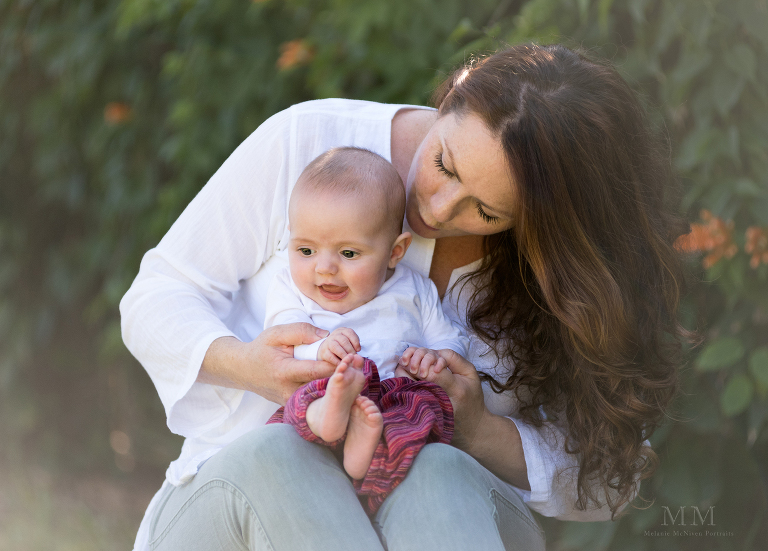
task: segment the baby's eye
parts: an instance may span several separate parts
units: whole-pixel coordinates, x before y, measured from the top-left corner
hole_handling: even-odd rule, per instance
[[[301,247],[303,248],[299,248],[298,250],[301,254],[305,256],[309,256],[312,254],[312,250],[309,248]]]
[[[343,250],[342,252],[341,250],[341,255],[349,259],[353,258],[359,254],[357,252],[349,250]]]

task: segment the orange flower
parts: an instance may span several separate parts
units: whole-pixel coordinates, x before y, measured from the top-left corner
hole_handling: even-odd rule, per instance
[[[111,125],[117,125],[127,121],[131,118],[132,114],[130,106],[123,102],[109,102],[104,109],[104,120]]]
[[[281,54],[276,64],[279,69],[286,70],[295,66],[309,63],[314,58],[314,49],[306,40],[298,39],[281,44]]]
[[[734,223],[730,221],[726,222],[703,209],[700,215],[705,224],[691,224],[691,232],[680,237],[675,243],[675,247],[682,252],[710,252],[703,260],[704,268],[710,268],[723,257],[732,258],[736,253],[738,249],[733,240]]]
[[[745,251],[752,256],[750,262],[751,268],[757,268],[761,262],[768,265],[768,228],[764,228],[753,226],[746,229],[746,236]]]

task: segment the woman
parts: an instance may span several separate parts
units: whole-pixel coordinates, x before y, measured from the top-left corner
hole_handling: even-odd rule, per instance
[[[438,110],[327,99],[298,105],[269,119],[233,153],[158,245],[145,256],[138,276],[121,304],[124,341],[148,371],[160,393],[171,430],[187,437],[180,458],[169,466],[166,482],[150,505],[137,540],[137,549],[216,548],[285,549],[543,549],[543,535],[530,510],[568,520],[609,520],[635,496],[640,479],[648,477],[656,457],[646,444],[677,387],[675,346],[683,332],[675,320],[681,279],[673,242],[684,226],[667,208],[668,162],[652,137],[634,94],[614,70],[559,46],[516,46],[456,71],[435,94]],[[404,262],[434,279],[448,312],[467,325],[473,339],[469,358],[448,357],[456,382],[446,390],[454,408],[456,427],[452,446],[433,444],[423,449],[408,475],[369,522],[337,460],[328,450],[300,440],[289,426],[261,426],[299,385],[333,371],[327,363],[292,360],[292,346],[316,341],[325,333],[302,323],[263,331],[264,293],[272,274],[285,265],[286,212],[291,186],[309,159],[336,145],[360,145],[391,159],[407,186],[406,223],[416,235]]]

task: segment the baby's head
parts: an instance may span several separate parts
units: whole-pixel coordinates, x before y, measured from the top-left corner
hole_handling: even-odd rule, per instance
[[[289,261],[292,278],[301,292],[327,310],[339,313],[346,313],[372,300],[404,255],[411,241],[410,233],[402,233],[405,204],[405,191],[402,181],[394,167],[382,157],[368,150],[350,147],[330,149],[312,161],[301,174],[293,190],[289,205],[289,226],[290,230]]]

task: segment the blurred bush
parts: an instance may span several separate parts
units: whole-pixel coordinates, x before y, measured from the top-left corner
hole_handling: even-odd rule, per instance
[[[34,456],[58,468],[115,470],[163,469],[180,444],[162,429],[162,411],[149,380],[121,344],[117,304],[137,272],[141,255],[155,243],[230,152],[269,115],[294,103],[313,98],[337,96],[388,102],[425,103],[439,77],[470,55],[490,51],[502,42],[564,42],[610,59],[642,94],[655,121],[672,140],[674,166],[684,188],[682,206],[692,223],[692,233],[678,244],[690,255],[693,279],[685,310],[685,325],[702,331],[706,343],[690,352],[690,364],[683,370],[684,392],[653,442],[663,461],[642,494],[656,502],[611,524],[546,523],[553,549],[760,549],[768,539],[768,159],[768,5],[765,0],[393,0],[110,0],[96,1],[19,0],[0,3],[0,407],[3,460],[18,461]],[[731,536],[658,538],[647,531],[665,531],[663,506],[675,512],[681,507],[715,508],[716,529]]]

